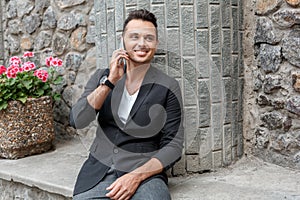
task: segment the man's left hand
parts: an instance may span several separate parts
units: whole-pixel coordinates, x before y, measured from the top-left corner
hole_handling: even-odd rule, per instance
[[[108,187],[107,190],[110,190],[110,192],[105,195],[108,197],[114,200],[129,200],[135,192],[142,181],[139,175],[140,174],[128,173],[119,178]]]

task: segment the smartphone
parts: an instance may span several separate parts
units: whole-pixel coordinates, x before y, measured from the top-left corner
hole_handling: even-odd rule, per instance
[[[119,64],[123,64],[124,73],[126,73],[126,66],[127,68],[126,63],[126,59],[122,58],[119,60]],[[119,47],[120,49],[124,49],[125,50],[123,38],[122,37],[120,43]]]

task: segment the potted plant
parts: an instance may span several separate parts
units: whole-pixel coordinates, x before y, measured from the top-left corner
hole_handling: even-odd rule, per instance
[[[9,61],[8,67],[0,66],[0,157],[14,159],[47,151],[51,149],[54,138],[54,126],[52,110],[53,106],[52,101],[60,98],[60,95],[54,92],[52,86],[61,83],[62,77],[56,72],[62,65],[62,60],[51,56],[46,58],[44,66],[38,66],[32,61],[35,56],[33,52],[25,52],[22,57],[12,56]]]

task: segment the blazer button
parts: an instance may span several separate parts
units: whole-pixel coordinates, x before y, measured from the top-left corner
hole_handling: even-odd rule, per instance
[[[116,154],[120,151],[116,148],[114,148],[113,152]]]

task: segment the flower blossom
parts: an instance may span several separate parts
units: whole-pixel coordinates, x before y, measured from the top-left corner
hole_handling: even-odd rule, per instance
[[[45,61],[47,66],[50,67],[51,65],[51,61],[52,63],[53,57],[51,56],[49,57],[47,57]]]
[[[23,58],[32,57],[34,57],[34,53],[32,52],[28,52],[30,51],[26,52],[23,54]]]
[[[19,57],[15,56],[14,56],[9,59],[11,60],[9,60],[11,65],[19,66],[21,63],[21,59]]]
[[[24,71],[31,71],[31,70],[36,68],[35,64],[32,62],[27,62],[22,65],[22,69],[24,69]]]
[[[56,66],[61,67],[63,62],[62,61],[62,60],[57,58],[53,58],[52,56],[48,57],[46,59],[46,64],[48,67],[53,66],[58,67]]]
[[[45,70],[37,70],[34,72],[34,76],[38,77],[41,81],[42,79],[42,82],[46,82],[48,77],[48,72]]]
[[[8,67],[7,70],[6,74],[8,78],[16,78],[17,74],[17,73],[22,71],[18,66],[12,65]]]
[[[0,67],[0,75],[4,74],[6,71],[6,67],[2,65]]]

